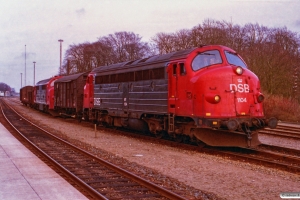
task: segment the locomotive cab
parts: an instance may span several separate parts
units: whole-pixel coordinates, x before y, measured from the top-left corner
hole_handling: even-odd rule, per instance
[[[62,77],[63,76],[54,76],[54,77],[40,81],[35,85],[34,92],[34,101],[35,107],[42,111],[47,112],[54,109],[54,81]]]
[[[258,77],[248,69],[241,57],[235,52],[227,47],[217,46],[209,46],[206,48],[204,47],[199,51],[191,53],[190,57],[186,59],[187,64],[190,68],[190,82],[186,85],[188,89],[182,90],[177,89],[177,96],[186,97],[182,103],[179,97],[177,105],[188,105],[189,114],[193,119],[197,127],[202,128],[208,128],[222,130],[207,133],[201,129],[193,129],[192,131],[194,136],[210,145],[217,146],[258,146],[259,142],[256,130],[263,128],[267,125],[271,128],[275,128],[277,124],[277,120],[273,118],[267,120],[264,116],[262,103],[264,98],[260,90],[260,83]],[[177,115],[187,114],[179,109],[174,113]],[[216,137],[222,138],[222,141],[215,141]],[[179,83],[180,75],[177,81]]]

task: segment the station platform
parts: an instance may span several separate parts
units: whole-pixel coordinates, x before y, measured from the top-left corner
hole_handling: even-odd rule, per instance
[[[11,134],[0,122],[0,199],[9,200],[30,200],[70,199],[87,199],[87,198],[49,167],[29,150],[25,147],[15,138]]]

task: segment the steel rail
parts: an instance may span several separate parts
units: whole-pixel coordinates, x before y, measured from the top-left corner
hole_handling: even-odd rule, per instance
[[[7,117],[5,113],[4,114],[3,106],[2,108],[3,101],[1,100],[2,105],[1,103],[0,105],[2,114],[7,122],[9,123],[11,127],[17,131],[22,138],[24,140],[35,150],[38,152],[48,160],[50,161],[52,165],[53,165],[58,169],[66,176],[72,180],[74,181],[87,191],[93,197],[99,199],[107,200],[107,198],[99,193],[99,192],[95,190],[85,183],[72,173],[69,171],[64,167],[57,162],[56,161],[37,146],[23,135],[13,124]],[[44,131],[46,131],[37,126],[32,123],[18,114],[14,109],[10,107],[11,109],[23,119],[40,129]]]
[[[168,190],[148,181],[129,172],[100,158],[96,157],[85,150],[79,149],[75,146],[63,140],[52,134],[40,127],[39,127],[33,123],[23,117],[18,113],[11,107],[9,106],[12,110],[22,118],[37,128],[46,133],[50,136],[56,140],[64,143],[68,145],[68,146],[81,152],[85,155],[90,157],[91,158],[96,160],[107,167],[111,169],[140,184],[151,190],[156,192],[165,197],[171,199],[185,199],[185,198],[173,192]],[[72,172],[68,171],[65,167],[62,166],[45,153],[41,153],[50,160],[56,166],[65,172],[67,176],[73,179],[83,187],[86,188],[93,197],[99,199],[108,199],[103,195],[101,194],[93,188],[92,188],[84,182],[79,178],[75,176]],[[18,133],[22,135],[23,138],[27,140],[31,145],[32,146],[39,151],[41,151],[42,150],[26,138],[22,134],[21,132],[14,127]],[[3,116],[4,115],[5,115],[4,111],[2,110]],[[5,116],[6,120],[9,120],[6,118]],[[8,123],[12,124],[11,122]],[[1,108],[2,109],[2,105]]]

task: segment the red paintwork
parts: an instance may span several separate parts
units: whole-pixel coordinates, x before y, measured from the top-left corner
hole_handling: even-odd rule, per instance
[[[84,93],[83,108],[88,108],[90,109],[94,107],[94,74],[92,71],[88,76],[87,81],[86,79],[86,83],[84,87]]]
[[[234,71],[236,67],[230,65],[227,61],[224,54],[224,49],[235,53],[232,49],[222,46],[204,46],[193,51],[185,59],[173,61],[170,62],[168,71],[169,81],[169,113],[173,113],[177,116],[183,116],[207,118],[216,118],[243,117],[247,116],[256,117],[263,117],[263,111],[262,104],[257,102],[257,95],[260,94],[260,83],[258,78],[254,73],[247,69],[244,69],[243,75],[237,75]],[[210,67],[201,69],[195,72],[191,66],[191,62],[199,52],[203,52],[208,50],[219,50],[223,61],[223,63],[210,66]],[[170,73],[172,65],[178,63],[184,63],[187,72],[185,76],[180,76],[178,67],[176,76]],[[234,92],[230,90],[230,84],[234,84],[238,87],[236,89],[241,91]],[[215,95],[219,95],[222,100],[218,103],[214,103],[213,100]],[[249,87],[244,88],[244,84],[248,84]]]
[[[34,103],[46,105],[48,109],[54,109],[54,81],[62,77],[63,76],[55,76],[49,79],[49,80],[42,83],[41,84],[37,83],[34,89]],[[38,100],[37,95],[37,94],[39,91],[41,95],[40,96]],[[41,87],[45,87],[45,90],[42,91]],[[40,82],[42,82],[41,80]]]

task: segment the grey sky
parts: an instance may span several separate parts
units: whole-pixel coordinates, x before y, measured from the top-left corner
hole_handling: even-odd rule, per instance
[[[294,0],[289,1],[285,0],[215,0],[121,0],[54,0],[50,1],[42,0],[0,0],[0,53],[0,81],[5,83],[19,91],[21,84],[21,73],[23,73],[23,87],[25,83],[25,44],[26,46],[26,85],[33,85],[33,61],[36,61],[36,82],[48,78],[57,74],[59,65],[59,44],[58,39],[63,39],[62,48],[64,53],[71,44],[77,44],[85,42],[94,42],[100,37],[120,31],[129,31],[140,35],[146,42],[158,32],[175,32],[181,29],[190,29],[207,19],[231,21],[235,24],[244,25],[248,23],[256,23],[269,27],[285,27],[294,32],[300,33],[300,0]]]

